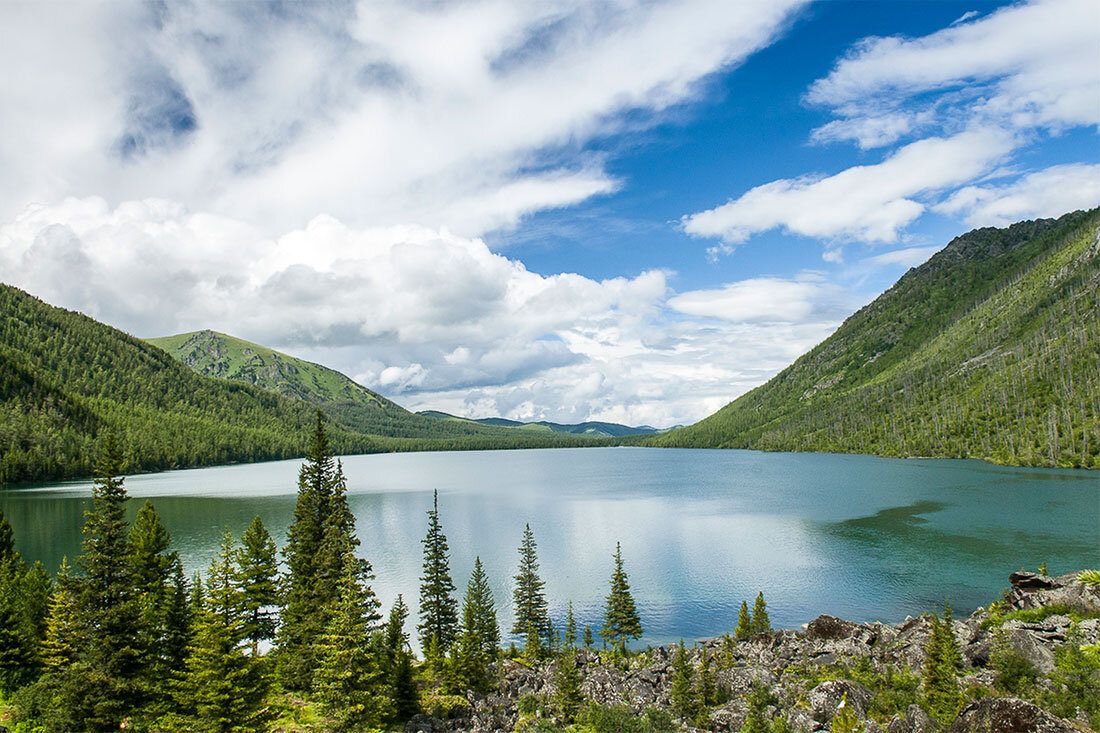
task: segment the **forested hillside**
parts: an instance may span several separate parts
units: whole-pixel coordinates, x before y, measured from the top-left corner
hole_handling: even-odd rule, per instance
[[[0,284],[0,482],[43,480],[90,475],[100,436],[109,428],[128,449],[128,471],[142,471],[295,457],[303,454],[305,428],[313,422],[317,407],[246,384],[202,376],[176,361],[163,350],[78,313],[54,307],[14,287]],[[503,448],[590,444],[590,440],[571,436],[517,435],[514,431],[450,423],[414,415],[395,405],[365,431],[353,417],[344,418],[342,402],[325,405],[333,425],[330,431],[336,453],[438,449]]]
[[[650,445],[749,448],[769,450],[858,452],[894,456],[975,457],[1014,465],[1100,467],[1100,216],[1097,209],[1050,219],[1022,222],[1003,229],[985,227],[960,236],[920,267],[911,270],[883,295],[845,321],[833,335],[761,387],[746,394],[699,423],[649,439]]]
[[[504,427],[535,432],[549,432],[608,438],[632,435],[647,435],[662,432],[658,429],[648,426],[636,427],[600,421],[588,421],[580,423],[566,424],[545,421],[525,422],[498,417],[476,418],[465,418],[434,410],[424,410],[416,414],[436,419],[467,422],[488,426]]]

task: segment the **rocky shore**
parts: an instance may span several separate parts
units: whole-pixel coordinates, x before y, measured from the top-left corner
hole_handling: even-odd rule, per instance
[[[951,624],[963,661],[957,677],[964,701],[956,720],[940,723],[932,719],[922,702],[919,683],[933,621],[931,616],[908,618],[900,624],[859,624],[830,616],[819,616],[802,630],[771,630],[738,642],[724,636],[699,642],[686,652],[694,669],[712,669],[718,702],[690,723],[673,722],[670,730],[740,731],[745,723],[754,691],[767,696],[765,717],[771,729],[804,732],[828,731],[843,700],[865,732],[926,733],[943,730],[959,733],[1073,732],[1091,730],[1087,711],[1078,708],[1069,718],[1061,717],[1040,705],[1053,691],[1057,649],[1071,637],[1080,646],[1100,645],[1100,587],[1079,582],[1077,573],[1057,577],[1021,572],[1010,576],[1011,589],[1003,600]],[[555,711],[557,661],[530,665],[522,660],[504,660],[498,664],[496,689],[486,695],[469,692],[464,701],[432,716],[419,715],[408,723],[406,732],[549,730],[569,728]],[[642,718],[657,711],[668,726],[676,648],[674,644],[616,660],[588,649],[578,650],[574,658],[582,676],[581,689],[586,702]],[[1006,694],[994,656],[999,653],[1029,675],[1026,699]]]

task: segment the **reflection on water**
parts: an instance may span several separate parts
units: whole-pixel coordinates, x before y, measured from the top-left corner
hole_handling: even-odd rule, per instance
[[[510,628],[511,578],[523,525],[529,521],[535,533],[546,590],[556,615],[572,599],[581,623],[599,628],[615,542],[619,540],[646,631],[644,644],[710,636],[732,629],[740,602],[764,590],[774,624],[793,627],[825,612],[856,619],[894,620],[941,605],[946,595],[960,613],[996,598],[1010,571],[1046,562],[1055,573],[1100,564],[1100,476],[1089,472],[1017,470],[970,461],[896,460],[859,456],[626,448],[355,456],[343,458],[362,551],[376,570],[375,589],[387,607],[399,592],[415,607],[423,537],[432,489],[439,489],[442,522],[450,543],[455,583],[462,589],[478,554],[491,580],[504,628]],[[129,477],[131,517],[146,499],[154,502],[190,571],[206,568],[225,526],[238,534],[258,514],[280,544],[292,517],[299,461],[287,461]],[[79,552],[84,511],[90,506],[90,483],[72,482],[0,491],[0,508],[13,524],[21,552],[52,567]]]

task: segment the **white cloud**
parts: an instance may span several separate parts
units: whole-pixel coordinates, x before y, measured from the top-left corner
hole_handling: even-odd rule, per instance
[[[1014,181],[997,185],[968,186],[959,190],[937,207],[937,211],[953,215],[963,215],[970,226],[1004,226],[1023,219],[1053,217],[1078,209],[1089,209],[1100,205],[1100,165],[1069,164],[1052,167],[1026,175]]]
[[[887,37],[865,39],[824,78],[813,84],[806,97],[812,103],[830,106],[849,118],[872,118],[889,113],[900,104],[927,92],[944,95],[964,91],[953,96],[971,119],[988,124],[1010,124],[1020,127],[1056,127],[1100,124],[1100,65],[1097,58],[1096,6],[1092,0],[1041,0],[1009,6],[972,21],[965,16],[952,26],[920,38]]]
[[[736,199],[714,209],[686,216],[683,221],[684,228],[690,235],[721,238],[731,245],[743,242],[754,234],[778,228],[792,234],[814,237],[847,239],[871,242],[892,242],[898,239],[899,231],[918,217],[926,207],[914,197],[970,181],[989,170],[1012,150],[1012,137],[999,129],[986,128],[965,131],[949,138],[931,138],[915,142],[903,147],[878,164],[852,167],[832,176],[777,180],[752,189]]]
[[[270,236],[302,226],[322,210],[357,227],[416,224],[472,235],[511,225],[532,211],[569,205],[616,189],[599,159],[578,160],[581,148],[591,137],[617,131],[631,112],[655,113],[694,99],[707,75],[733,66],[770,41],[804,0],[755,3],[692,0],[585,2],[476,0],[442,5],[368,0],[351,5],[235,3],[85,3],[51,14],[35,3],[0,4],[0,67],[20,72],[1,75],[0,154],[6,172],[0,181],[0,220],[9,220],[30,203],[98,193],[112,203],[154,197],[185,202],[193,208],[256,223]]]
[[[722,289],[673,294],[662,270],[598,281],[571,273],[540,275],[491,250],[480,240],[422,227],[352,228],[332,217],[318,216],[306,226],[273,239],[252,226],[162,200],[130,201],[113,208],[100,198],[85,198],[32,208],[0,230],[0,268],[5,280],[52,303],[81,311],[143,337],[206,328],[222,330],[335,368],[415,409],[434,408],[467,415],[574,421],[592,418],[664,426],[695,421],[763,381],[829,334],[861,300],[809,272],[794,279],[760,278],[726,284]]]
[[[939,245],[912,247],[886,252],[866,258],[862,262],[872,266],[899,266],[908,268],[917,266],[925,262],[934,254],[943,247]]]

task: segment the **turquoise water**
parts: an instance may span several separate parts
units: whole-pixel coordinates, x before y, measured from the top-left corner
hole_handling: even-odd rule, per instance
[[[886,459],[864,456],[632,448],[395,454],[343,458],[362,553],[374,566],[376,592],[387,607],[400,592],[415,611],[424,531],[433,488],[439,490],[441,519],[450,544],[455,584],[463,589],[477,554],[490,576],[504,630],[510,628],[511,582],[524,523],[532,524],[552,612],[559,618],[571,599],[580,621],[598,630],[616,541],[620,543],[649,644],[713,636],[734,628],[739,603],[763,590],[774,626],[795,627],[824,612],[852,619],[893,621],[942,605],[945,595],[960,614],[998,597],[1011,571],[1046,563],[1053,574],[1100,565],[1100,473],[1083,471],[1004,468],[975,461]],[[298,460],[132,476],[126,479],[133,514],[146,499],[154,502],[189,570],[206,569],[225,526],[239,534],[257,514],[281,543],[294,508]],[[21,552],[52,567],[79,552],[83,513],[90,505],[90,481],[0,490],[0,507],[14,527]]]

